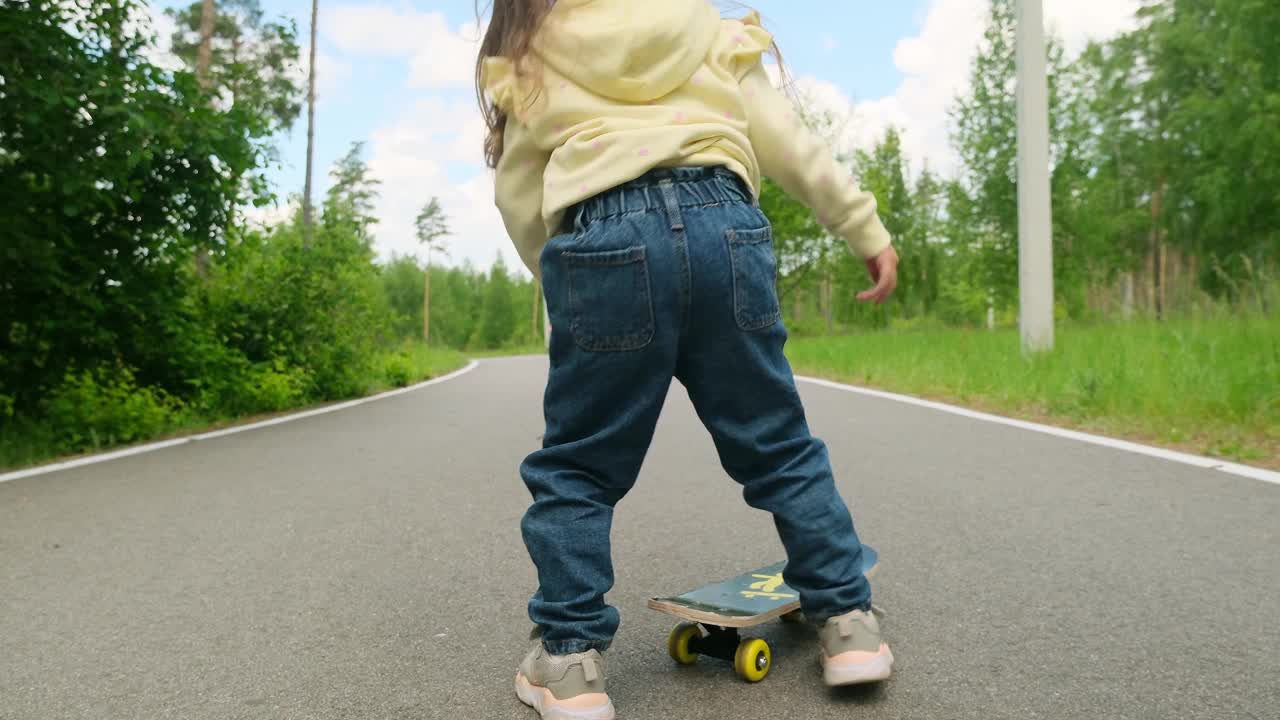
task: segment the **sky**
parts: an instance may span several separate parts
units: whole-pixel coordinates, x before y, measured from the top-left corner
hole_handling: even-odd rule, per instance
[[[492,173],[484,167],[481,150],[484,128],[474,96],[473,77],[478,34],[473,0],[320,0],[317,49],[316,198],[322,197],[329,183],[327,169],[356,142],[365,142],[365,158],[381,185],[374,233],[379,257],[422,253],[413,235],[413,219],[424,204],[437,195],[451,221],[447,263],[488,268],[500,253],[509,268],[523,270],[494,206]],[[902,130],[904,147],[915,168],[926,162],[934,170],[953,173],[956,161],[948,146],[947,106],[966,89],[970,63],[981,39],[987,0],[757,0],[753,4],[778,42],[792,76],[813,104],[850,119],[843,140],[849,146],[869,148],[889,125]],[[1046,24],[1064,40],[1068,53],[1078,52],[1089,39],[1105,39],[1132,27],[1138,0],[1044,0]],[[305,177],[306,114],[279,141],[282,162],[268,173],[281,205],[255,214],[267,222],[287,215],[288,196],[300,194]],[[267,15],[296,20],[306,61],[310,0],[260,0]],[[160,13],[170,2],[157,2],[152,11],[162,36],[171,25]]]

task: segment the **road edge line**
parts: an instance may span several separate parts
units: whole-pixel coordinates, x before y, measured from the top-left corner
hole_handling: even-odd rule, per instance
[[[1103,436],[991,414],[957,406],[900,394],[860,387],[818,378],[796,375],[798,381],[861,395],[894,401],[969,418],[1031,431],[1100,446],[1116,449],[1270,483],[1280,485],[1280,473],[1264,469]]]
[[[412,392],[462,376],[478,367],[479,361],[472,359],[466,366],[445,375],[427,380],[417,384],[347,401],[243,425],[199,433],[73,459],[0,474],[0,483],[61,471],[147,453],[187,443],[217,438],[272,426],[338,411]]]

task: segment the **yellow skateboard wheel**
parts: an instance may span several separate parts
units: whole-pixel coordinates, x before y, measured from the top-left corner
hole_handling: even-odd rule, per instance
[[[701,638],[702,632],[698,625],[693,623],[681,623],[674,628],[669,635],[668,642],[668,652],[671,658],[681,665],[690,665],[696,662],[698,654],[690,649],[690,641],[695,638]]]
[[[747,638],[740,643],[735,654],[734,663],[734,668],[739,677],[748,682],[754,683],[759,682],[767,676],[771,666],[771,652],[767,642],[761,639]]]

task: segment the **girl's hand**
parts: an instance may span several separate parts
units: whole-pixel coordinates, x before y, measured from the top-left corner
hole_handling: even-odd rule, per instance
[[[857,295],[857,299],[864,302],[873,302],[878,305],[882,304],[892,295],[897,285],[897,269],[899,262],[899,258],[894,248],[890,246],[875,257],[865,261],[867,267],[872,280],[876,283],[875,287]]]

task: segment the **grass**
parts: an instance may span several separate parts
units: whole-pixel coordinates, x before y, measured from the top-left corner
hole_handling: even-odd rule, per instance
[[[1225,316],[1208,319],[1060,327],[1054,352],[1028,359],[1021,354],[1016,330],[993,331],[931,328],[830,337],[795,338],[788,345],[788,354],[798,373],[955,403],[996,413],[1280,469],[1280,323],[1260,317]],[[546,353],[540,345],[469,354],[411,343],[378,365],[384,370],[368,384],[369,394],[443,375],[464,365],[467,358]],[[61,454],[46,427],[11,424],[0,438],[0,470],[50,461]],[[271,415],[231,418],[187,413],[176,423],[137,442],[149,441],[262,419]],[[97,451],[111,447],[105,444],[80,450]]]
[[[80,455],[253,422],[331,403],[303,402],[297,406],[276,412],[254,414],[235,417],[219,416],[197,410],[184,412],[158,431],[138,437],[127,443],[97,443],[74,449],[70,454],[45,421],[20,421],[10,423],[0,435],[0,471],[72,458]],[[407,343],[403,348],[379,358],[374,367],[378,369],[367,385],[366,395],[413,384],[446,374],[465,365],[468,356],[453,350],[431,347],[418,343]]]
[[[1146,321],[1060,328],[1054,352],[1026,359],[1021,353],[1017,331],[934,329],[792,340],[787,353],[798,373],[950,402],[1017,417],[1280,469],[1280,323],[1261,317],[1236,317],[1160,322]]]
[[[468,363],[468,356],[452,349],[426,345],[420,342],[409,342],[395,355],[408,360],[409,374],[406,381],[404,376],[397,378],[394,383],[387,377],[391,373],[385,373],[370,384],[369,395],[394,387],[413,384],[446,374],[462,367]]]

